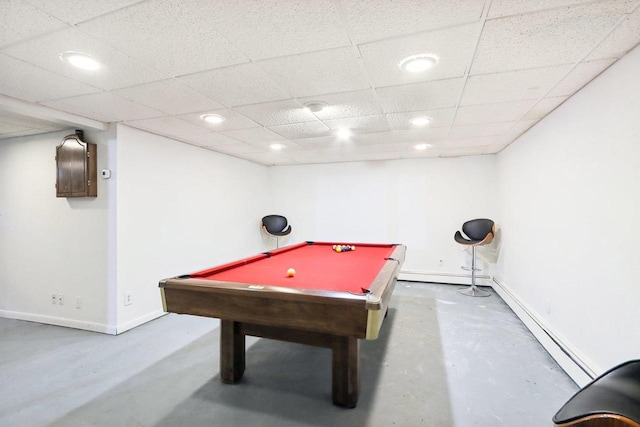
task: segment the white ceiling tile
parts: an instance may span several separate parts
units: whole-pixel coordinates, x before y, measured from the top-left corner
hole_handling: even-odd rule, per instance
[[[54,124],[50,121],[22,115],[17,113],[13,113],[8,111],[3,111],[1,118],[2,122],[6,125],[12,125],[17,127],[30,128],[48,128]],[[70,127],[66,124],[64,128]]]
[[[469,77],[462,98],[461,105],[469,105],[486,104],[533,99],[538,99],[546,94],[570,69],[571,65],[560,66],[543,68],[473,76]]]
[[[60,126],[58,127],[34,128],[23,128],[19,130],[10,131],[6,131],[0,130],[0,136],[4,139],[9,138],[26,136],[33,135],[37,135],[50,132],[54,132],[62,130],[69,128]]]
[[[384,112],[388,113],[434,109],[452,107],[456,105],[462,86],[464,80],[461,78],[451,79],[411,84],[402,86],[386,87],[377,89],[377,93],[380,99]]]
[[[447,28],[439,30],[365,44],[359,47],[371,81],[374,87],[388,86],[463,76],[467,68],[472,55],[479,28],[479,23]],[[434,54],[438,56],[439,60],[436,66],[422,73],[412,73],[402,70],[399,65],[403,59],[416,54]]]
[[[224,107],[217,102],[210,99],[180,82],[174,79],[169,79],[156,82],[144,84],[114,91],[112,92],[115,94],[155,109],[172,115],[176,115],[207,110],[216,110]]]
[[[317,121],[318,122],[309,122],[293,124],[282,125],[269,127],[269,129],[273,131],[287,139],[295,139],[319,137],[332,135],[328,127],[321,122]]]
[[[237,106],[275,101],[291,98],[289,94],[280,87],[253,63],[249,63],[180,77],[179,80],[196,90],[226,106]]]
[[[336,136],[332,135],[331,136],[307,138],[295,139],[290,140],[297,145],[305,149],[311,149],[324,148],[332,146],[341,142]]]
[[[287,155],[289,158],[297,163],[311,164],[328,163],[333,163],[349,161],[352,158],[343,146],[333,146],[331,147],[321,148],[304,150],[288,152]]]
[[[519,135],[523,133],[529,129],[539,121],[537,120],[521,120],[511,129],[507,135],[512,134]]]
[[[199,9],[191,2],[180,2],[169,0],[149,0],[82,23],[78,27],[84,32],[170,76],[177,76],[247,62],[248,58],[228,41],[217,33],[212,26],[200,16]]]
[[[490,123],[467,125],[453,126],[450,131],[448,140],[466,138],[490,136],[498,136],[507,132],[516,122],[499,122],[497,123]]]
[[[99,89],[90,86],[32,65],[6,55],[0,54],[0,93],[21,99],[38,102],[84,94],[99,92]]]
[[[348,153],[357,153],[361,154],[366,153],[383,153],[396,152],[397,148],[396,144],[387,142],[388,143],[374,144],[359,144],[355,143],[349,144],[345,144],[345,151]]]
[[[67,27],[67,25],[44,12],[21,0],[2,0],[0,3],[0,15],[2,18],[2,25],[0,25],[0,47],[31,38],[40,34]]]
[[[640,0],[332,0],[243,0],[182,2],[174,0],[107,0],[96,2],[77,0],[0,0],[0,16],[9,17],[0,32],[0,108],[11,108],[18,102],[39,102],[51,109],[105,122],[123,121],[188,144],[266,165],[338,162],[487,154],[501,150],[640,41]],[[66,70],[57,57],[61,49],[87,50],[107,65],[99,76]],[[438,66],[416,81],[399,72],[397,65],[401,57],[430,50],[441,56]],[[55,129],[55,123],[23,124],[11,121],[0,111],[0,138]],[[409,119],[417,115],[429,115],[434,121],[424,129],[410,126]],[[204,112],[225,115],[226,121],[216,126],[199,119]],[[338,138],[331,129],[347,126],[356,130],[349,138]],[[311,101],[327,103],[323,111],[312,113],[302,106]],[[268,148],[275,139],[287,147],[275,153]],[[432,144],[429,150],[415,151],[417,143]],[[472,69],[472,52],[477,43],[476,67]],[[492,69],[517,68],[506,72],[486,72]]]
[[[477,145],[475,146],[447,146],[440,149],[439,157],[454,157],[474,155],[483,155],[489,146],[490,145]]]
[[[413,147],[408,148],[399,152],[402,159],[430,158],[439,157],[440,152],[440,148],[434,149],[428,148],[424,150],[418,150]]]
[[[525,120],[539,120],[548,114],[565,101],[569,97],[565,96],[555,97],[541,99],[522,119]]]
[[[237,142],[232,144],[218,145],[210,147],[216,151],[233,155],[240,154],[262,152],[266,152],[263,148],[249,144],[241,142]]]
[[[169,116],[168,116],[154,118],[128,121],[126,123],[131,126],[163,135],[174,136],[180,136],[198,134],[209,133],[208,129],[201,127],[176,117]]]
[[[297,99],[300,103],[305,104],[312,102],[323,102],[327,104],[320,112],[313,113],[318,119],[325,120],[341,118],[374,115],[379,114],[383,111],[380,103],[373,89],[367,89],[365,90],[355,91],[301,98]]]
[[[221,132],[222,134],[242,142],[254,144],[275,142],[278,141],[284,141],[284,138],[268,129],[263,127],[259,127],[255,128],[233,130]]]
[[[294,97],[304,97],[322,94],[352,91],[369,88],[361,62],[351,47],[347,47],[284,57],[258,62],[258,66],[263,70],[278,84]]]
[[[441,145],[443,148],[462,147],[470,147],[487,146],[492,144],[499,139],[499,136],[496,135],[492,136],[465,137],[457,138],[451,138],[447,139],[445,143]]]
[[[428,143],[427,148],[423,149],[418,149],[415,147],[422,144],[413,142],[411,143],[404,143],[396,144],[396,148],[398,152],[400,152],[403,158],[433,157],[439,155],[441,143],[432,142]]]
[[[492,0],[488,16],[490,18],[500,17],[520,14],[547,9],[557,8],[574,4],[584,3],[586,0]]]
[[[245,129],[259,127],[258,124],[240,114],[230,109],[225,109],[221,110],[208,110],[180,115],[179,117],[196,125],[204,127],[212,131],[220,132],[239,129]],[[202,120],[201,117],[206,114],[218,114],[226,119],[221,123],[212,123]]]
[[[374,132],[372,133],[356,133],[352,135],[346,140],[353,143],[357,145],[369,145],[392,144],[396,145],[396,140],[387,132]],[[342,144],[346,141],[339,139],[337,141]]]
[[[490,20],[486,22],[471,70],[471,74],[487,73],[572,63],[576,62],[586,55],[597,42],[608,33],[610,29],[624,14],[629,8],[629,1],[623,0],[617,1],[603,1]]]
[[[573,95],[573,94],[596,77],[613,63],[616,59],[605,59],[579,63],[567,76],[566,76],[546,95],[547,97]]]
[[[433,120],[428,126],[429,128],[440,127],[446,127],[450,126],[452,121],[455,110],[454,108],[443,108],[445,109],[426,110],[398,113],[388,113],[387,118],[391,129],[395,130],[410,129],[421,129],[421,127],[411,124],[410,120],[417,117],[429,117]]]
[[[358,133],[389,131],[389,125],[385,115],[372,115],[374,116],[352,117],[339,119],[325,120],[323,121],[331,130],[344,129],[349,129],[357,133]]]
[[[255,146],[267,152],[267,151],[275,153],[286,156],[290,154],[289,153],[301,150],[303,148],[290,141],[286,140],[280,140],[278,141],[261,141],[251,142],[250,144]],[[274,148],[274,146],[278,147],[280,148]]]
[[[233,109],[243,115],[264,126],[271,126],[312,121],[318,120],[312,113],[299,102],[294,100],[285,100],[274,102],[266,103],[235,107]]]
[[[342,23],[333,1],[327,0],[291,0],[281,1],[245,0],[226,0],[221,2],[203,2],[202,16],[222,35],[252,60],[256,60],[346,46],[350,45],[349,36]]]
[[[141,0],[103,0],[97,1],[75,0],[28,0],[31,4],[63,21],[74,25],[84,21],[133,4]]]
[[[640,6],[634,12],[626,17],[598,46],[587,58],[589,60],[603,58],[618,58],[622,56],[638,44],[638,36],[640,33]]]
[[[395,2],[384,0],[341,0],[340,2],[350,28],[350,33],[356,43],[361,43],[393,37],[470,22],[479,22],[484,6],[484,0],[430,0],[427,6],[423,0],[406,0]]]
[[[212,147],[224,145],[230,145],[239,143],[240,142],[225,135],[220,134],[215,132],[209,132],[205,133],[191,135],[182,135],[181,139],[188,142],[198,146],[207,147]]]
[[[536,100],[524,100],[526,101],[505,102],[501,103],[466,106],[459,107],[457,111],[454,123],[456,126],[461,125],[477,124],[484,123],[517,121],[535,105]]]
[[[449,131],[449,127],[440,127],[438,128],[427,128],[403,130],[398,130],[390,132],[390,136],[396,143],[404,143],[431,142],[443,139],[447,137]]]
[[[76,29],[66,29],[15,45],[4,50],[6,54],[86,84],[105,90],[110,90],[166,78],[163,74],[156,71],[118,51],[111,48],[100,42],[85,35]],[[94,71],[81,70],[61,60],[60,54],[69,51],[80,52],[90,55],[101,63],[101,69]]]
[[[162,113],[145,106],[133,102],[126,99],[110,93],[104,92],[44,102],[41,104],[57,109],[81,116],[88,117],[105,122],[115,122],[127,120],[135,120],[163,116]]]
[[[30,128],[18,124],[12,123],[7,122],[4,118],[0,123],[0,134],[16,133],[19,132],[29,130]]]

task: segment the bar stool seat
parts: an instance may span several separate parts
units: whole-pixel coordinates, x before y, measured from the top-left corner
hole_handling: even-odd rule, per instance
[[[553,422],[559,427],[640,427],[640,360],[632,360],[619,365],[604,373],[579,391],[570,399],[564,405],[553,417]]]
[[[288,222],[287,218],[281,215],[268,215],[263,217],[261,221],[262,226],[262,230],[268,235],[276,238],[276,248],[280,247],[279,246],[279,238],[286,236],[290,234],[292,230],[291,226]]]

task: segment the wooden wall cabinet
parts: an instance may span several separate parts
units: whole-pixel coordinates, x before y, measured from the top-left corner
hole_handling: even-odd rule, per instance
[[[56,197],[97,197],[97,148],[96,144],[86,142],[82,141],[83,135],[82,131],[76,131],[76,133],[65,137],[60,145],[56,147],[57,180],[56,181]]]

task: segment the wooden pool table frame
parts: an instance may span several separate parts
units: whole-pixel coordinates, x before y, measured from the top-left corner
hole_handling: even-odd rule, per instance
[[[181,276],[160,281],[164,310],[169,312],[219,318],[221,322],[220,357],[220,376],[224,383],[232,384],[240,380],[245,370],[245,335],[299,343],[332,349],[332,395],[334,404],[347,407],[356,407],[358,397],[360,339],[376,339],[385,316],[406,251],[405,245],[397,245],[371,284],[367,294],[354,294],[345,292],[313,290],[197,279]]]

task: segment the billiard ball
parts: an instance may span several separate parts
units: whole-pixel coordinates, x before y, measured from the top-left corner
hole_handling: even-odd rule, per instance
[[[295,275],[295,270],[293,268],[289,268],[287,271],[288,278],[289,277],[294,277]]]

